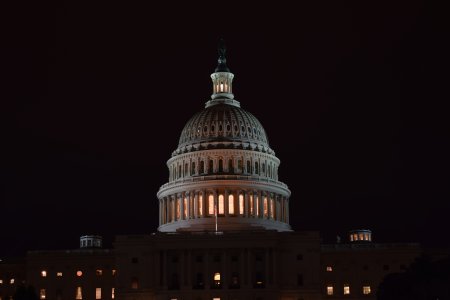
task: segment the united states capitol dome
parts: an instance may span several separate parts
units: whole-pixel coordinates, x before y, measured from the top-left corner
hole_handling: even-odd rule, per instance
[[[225,47],[222,41],[219,47],[218,65],[211,77],[213,85],[213,92],[210,100],[205,103],[205,108],[191,117],[183,128],[177,148],[167,162],[169,177],[168,182],[162,185],[157,194],[160,211],[158,232],[203,231],[220,231],[263,230],[290,231],[289,218],[289,203],[290,191],[286,184],[278,180],[278,169],[281,162],[270,147],[264,128],[255,116],[241,108],[239,101],[235,100],[232,91],[233,74],[226,66]]]
[[[246,149],[258,151],[273,154],[275,153],[269,146],[267,135],[261,123],[257,120],[255,116],[240,107],[239,102],[233,100],[231,104],[227,104],[219,100],[209,101],[205,109],[195,114],[187,123],[182,131],[178,147],[174,155],[182,153],[205,149],[225,148]]]

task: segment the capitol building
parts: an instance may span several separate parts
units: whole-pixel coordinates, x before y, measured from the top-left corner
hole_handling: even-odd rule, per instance
[[[18,284],[23,283],[33,286],[41,300],[99,300],[103,299],[134,300],[267,300],[376,299],[377,287],[387,274],[404,271],[422,252],[420,245],[407,243],[386,244],[373,242],[371,230],[363,229],[350,231],[348,237],[331,244],[322,244],[319,231],[293,231],[289,223],[289,205],[291,192],[279,176],[280,161],[271,147],[265,129],[256,117],[242,107],[240,102],[234,98],[233,89],[234,75],[227,66],[225,48],[222,43],[219,47],[218,63],[212,75],[212,94],[203,109],[193,115],[182,129],[177,146],[167,161],[169,180],[160,187],[155,204],[159,206],[159,226],[156,233],[144,235],[117,235],[112,249],[103,249],[100,236],[82,236],[79,249],[30,251],[22,260],[0,262],[0,300],[9,300]]]

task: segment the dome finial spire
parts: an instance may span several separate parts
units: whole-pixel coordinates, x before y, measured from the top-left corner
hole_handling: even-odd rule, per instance
[[[218,65],[215,70],[215,72],[230,72],[230,71],[226,64],[226,59],[225,55],[226,53],[226,49],[225,42],[223,38],[220,38],[219,42],[218,43],[218,56],[219,54],[218,61]]]

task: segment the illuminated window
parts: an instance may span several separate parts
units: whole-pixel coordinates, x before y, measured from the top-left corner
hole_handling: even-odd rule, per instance
[[[41,273],[41,277],[47,277],[47,271],[46,270],[42,270]]]
[[[270,200],[270,216],[273,220],[274,218],[275,209],[274,206],[274,200],[272,197]]]
[[[213,278],[214,282],[214,286],[219,287],[221,283],[221,274],[217,272],[215,273],[214,274]]]
[[[208,200],[208,213],[209,215],[213,215],[215,214],[214,211],[215,211],[214,206],[214,197],[213,195],[209,195]]]
[[[250,195],[249,200],[250,215],[253,215],[254,211],[253,200],[253,195]]]
[[[332,272],[333,270],[332,266],[327,266],[326,269],[327,272]]]
[[[78,277],[81,277],[83,274],[84,273],[80,270],[79,269],[76,273],[77,278]]]
[[[234,214],[234,197],[232,194],[228,196],[228,213],[230,214]]]
[[[370,294],[371,294],[371,287],[369,286],[363,286],[363,294],[367,295]]]
[[[76,288],[76,300],[81,300],[82,298],[82,286],[81,288],[80,286]]]
[[[241,193],[239,196],[239,214],[242,215],[244,214],[244,197]]]
[[[115,288],[112,288],[111,293],[111,299],[115,299]]]
[[[264,196],[263,201],[263,207],[264,213],[264,217],[267,217],[268,215],[268,201],[266,196]]]
[[[15,283],[15,279],[13,277],[11,280],[10,278],[10,283],[11,285]]]
[[[219,195],[218,200],[218,213],[220,214],[224,214],[224,197],[223,195]]]
[[[186,219],[187,219],[187,200],[186,196],[183,200],[183,218]]]
[[[213,300],[220,300],[222,299],[218,297],[214,297]]]
[[[260,197],[256,196],[255,195],[256,209],[256,216],[259,216],[260,214],[260,204],[259,206]]]
[[[344,295],[346,295],[350,294],[350,288],[349,284],[344,284]]]
[[[58,277],[62,277],[63,275],[63,273],[61,272],[57,272],[56,275]]]
[[[115,276],[117,272],[116,269],[112,269],[112,276]]]
[[[39,299],[46,299],[46,290],[44,289],[40,289],[39,295]]]
[[[327,295],[333,295],[334,291],[333,287],[332,285],[328,285],[326,288]]]
[[[199,195],[198,198],[198,216],[202,216],[203,214],[203,199],[202,195]]]
[[[181,211],[181,199],[177,199],[176,204],[176,219],[178,220],[180,219]]]
[[[138,289],[139,287],[139,283],[137,278],[135,277],[133,277],[131,283],[131,288],[134,289]]]
[[[97,300],[102,299],[102,289],[100,288],[96,288],[95,293],[95,299]]]
[[[3,283],[3,280],[1,278],[0,280],[0,285],[4,284]]]

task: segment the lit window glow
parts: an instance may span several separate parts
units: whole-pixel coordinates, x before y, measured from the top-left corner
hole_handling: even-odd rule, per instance
[[[224,197],[221,193],[218,198],[218,213],[220,214],[224,214]]]
[[[239,196],[239,214],[242,215],[244,214],[244,197],[241,193]]]
[[[56,276],[58,277],[62,277],[63,275],[63,273],[61,272],[57,272]]]
[[[263,201],[263,207],[264,213],[264,217],[267,217],[268,215],[268,200],[266,196],[264,196]]]
[[[229,195],[228,198],[228,213],[230,214],[234,214],[234,197],[233,195]]]
[[[115,276],[117,271],[115,270],[117,269],[112,269],[112,276]]]
[[[186,219],[187,219],[187,203],[188,205],[187,201],[188,203],[186,196],[183,200],[183,218]]]
[[[95,299],[97,300],[102,299],[102,289],[100,288],[96,288],[95,295]]]
[[[82,287],[78,286],[76,289],[76,300],[82,300]]]
[[[39,298],[40,299],[46,299],[46,290],[44,289],[40,289]]]
[[[348,284],[344,284],[344,295],[346,295],[350,294],[350,286]]]
[[[11,285],[15,283],[15,279],[13,277],[11,280],[10,278],[10,283]]]
[[[216,281],[220,281],[221,280],[221,276],[220,273],[215,273],[214,276],[214,280]]]
[[[332,272],[333,270],[332,266],[327,266],[326,269],[327,272]]]
[[[80,270],[79,269],[76,273],[77,278],[78,277],[81,277],[83,274],[84,273]]]
[[[96,275],[99,276],[101,276],[103,272],[101,269],[97,269],[96,271]]]
[[[371,294],[371,287],[369,286],[363,286],[363,294],[367,295],[370,294]]]
[[[198,215],[201,216],[203,215],[203,206],[202,208],[203,203],[203,199],[202,195],[199,195],[198,200]]]
[[[328,285],[327,288],[327,295],[333,295],[334,291],[334,290],[332,285]]]
[[[254,210],[253,201],[253,195],[250,195],[249,199],[250,215],[253,215],[254,211],[253,213]]]
[[[111,295],[111,299],[115,299],[115,288],[112,288]]]
[[[42,270],[41,273],[41,277],[47,277],[47,271],[46,270]]]
[[[215,211],[214,206],[214,197],[213,195],[209,195],[208,200],[208,213],[209,215],[213,215],[215,214],[214,211]]]
[[[3,280],[1,278],[0,280],[0,285],[4,284],[3,283]]]

